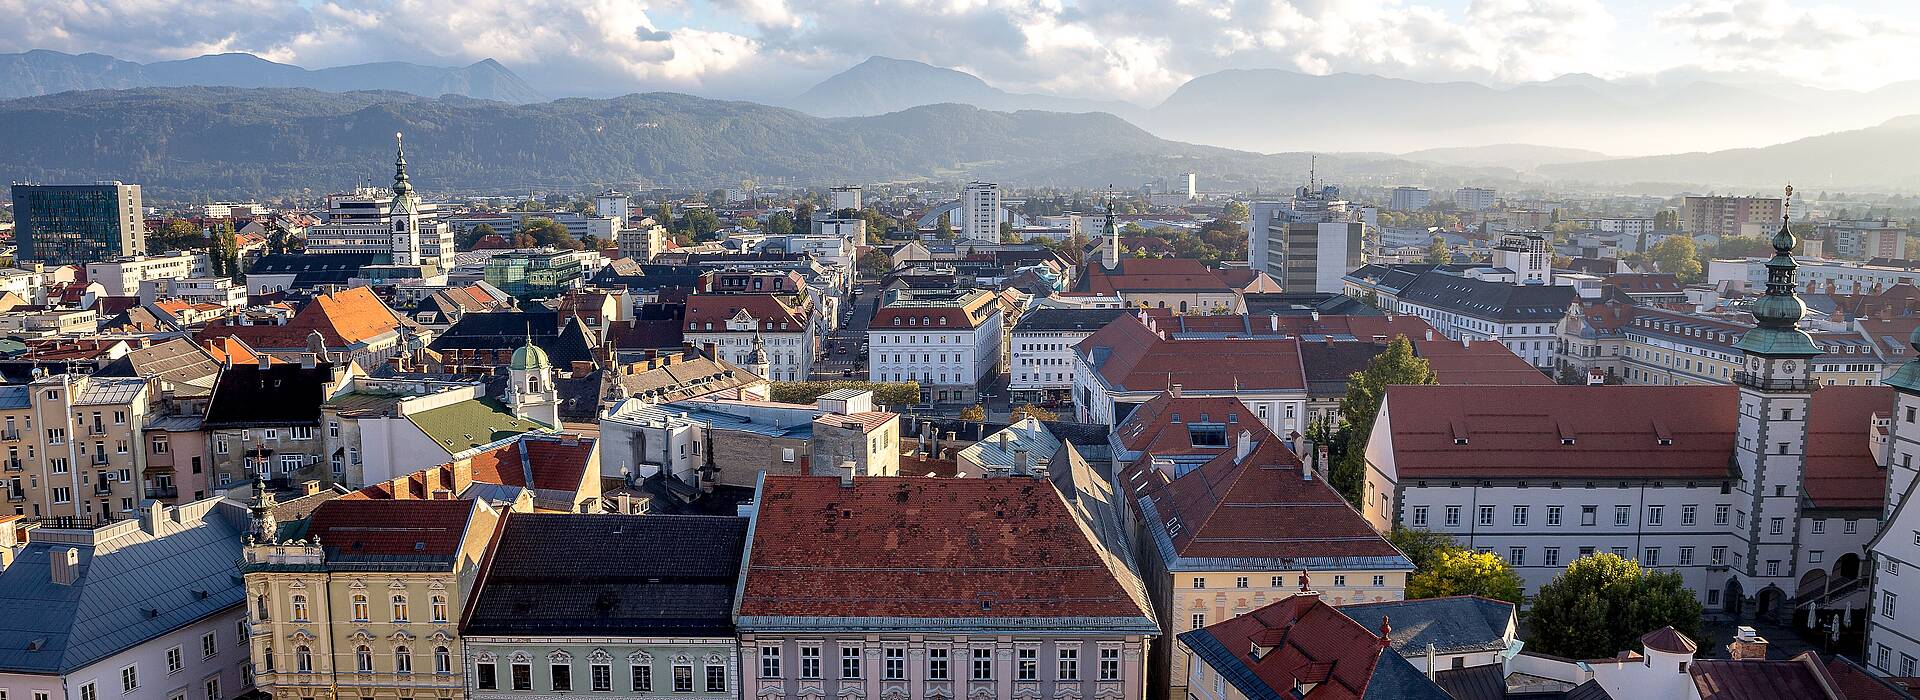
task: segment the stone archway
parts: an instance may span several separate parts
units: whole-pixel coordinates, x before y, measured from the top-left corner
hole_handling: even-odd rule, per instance
[[[1838,557],[1835,561],[1834,575],[1839,579],[1853,579],[1860,577],[1861,565],[1861,557],[1854,553],[1848,553]]]
[[[1730,578],[1723,589],[1721,602],[1723,611],[1736,617],[1740,616],[1744,607],[1744,591],[1737,578]]]
[[[1786,598],[1785,592],[1773,585],[1769,585],[1756,594],[1755,617],[1778,621]]]

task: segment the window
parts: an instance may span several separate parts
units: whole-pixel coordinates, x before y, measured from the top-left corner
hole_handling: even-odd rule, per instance
[[[203,635],[201,640],[202,644],[203,657],[210,658],[218,654],[218,650],[216,633],[212,632],[208,632]]]
[[[120,670],[121,679],[123,688],[123,692],[131,692],[139,687],[138,670],[137,665],[130,665]]]
[[[1780,517],[1775,517],[1770,519],[1769,530],[1770,534],[1775,535],[1781,535],[1784,531],[1784,518]]]
[[[1206,626],[1206,614],[1203,612],[1195,612],[1190,615],[1191,629],[1199,629]]]
[[[1346,576],[1343,574],[1336,574],[1333,578],[1333,586],[1336,588],[1344,588],[1346,585]]]
[[[394,669],[396,673],[405,674],[409,674],[413,671],[411,659],[411,653],[409,648],[405,646],[397,646],[394,652]]]
[[[1271,576],[1270,587],[1275,588],[1283,588],[1285,584],[1283,576]]]
[[[764,678],[778,678],[782,676],[781,649],[776,646],[765,646],[760,648],[760,676]]]
[[[1630,522],[1632,508],[1629,506],[1622,505],[1616,506],[1614,522],[1615,526],[1620,527],[1627,526]]]
[[[1428,523],[1428,506],[1414,506],[1412,514],[1412,524],[1416,527],[1425,527]]]
[[[1914,656],[1902,653],[1900,659],[1899,676],[1910,678],[1915,675],[1916,667],[1916,659]]]
[[[1386,585],[1385,576],[1383,575],[1373,575],[1371,585],[1374,587],[1382,587]]]
[[[928,680],[950,680],[950,649],[943,647],[931,647],[927,649],[928,661]]]
[[[306,596],[301,594],[291,595],[292,607],[292,620],[296,622],[304,622],[308,621],[308,604]]]
[[[592,691],[611,692],[611,666],[607,664],[592,664],[590,668],[590,685]]]
[[[1121,649],[1116,647],[1102,647],[1099,651],[1099,680],[1106,681],[1120,680],[1121,674]]]
[[[1875,666],[1884,669],[1888,669],[1890,650],[1885,644],[1877,645]],[[85,688],[82,689],[84,694]]]
[[[883,680],[905,680],[906,676],[905,666],[906,652],[905,647],[888,647],[884,649],[883,672]]]
[[[691,665],[675,665],[673,668],[673,692],[693,692],[693,675]]]
[[[1883,593],[1881,611],[1881,615],[1889,619],[1895,618],[1896,612],[1897,594],[1893,592],[1888,591]]]
[[[1528,506],[1514,506],[1512,510],[1512,524],[1517,527],[1526,526],[1528,521]]]
[[[844,679],[861,679],[861,648],[857,646],[851,646],[842,644],[839,648],[841,659],[840,677]]]
[[[1038,679],[1038,649],[1033,647],[1021,647],[1016,650],[1016,680],[1023,681],[1033,681]]]
[[[355,654],[356,663],[355,667],[358,672],[363,673],[371,673],[373,669],[373,656],[371,648],[365,645],[361,645],[356,649]]]
[[[510,666],[511,681],[513,690],[531,690],[531,665],[524,663],[515,663]]]
[[[804,679],[817,679],[821,677],[821,647],[812,645],[800,646],[801,665],[800,670],[800,677]]]
[[[1492,526],[1494,523],[1494,506],[1479,506],[1478,512],[1477,524],[1481,526]]]
[[[407,597],[403,594],[394,594],[391,599],[391,621],[396,622],[404,622],[408,621]]]
[[[1648,505],[1646,525],[1651,526],[1659,526],[1664,524],[1664,506],[1658,505]]]
[[[1694,554],[1695,548],[1692,546],[1680,546],[1678,552],[1678,564],[1682,566],[1691,566],[1694,562]]]
[[[572,690],[571,673],[571,663],[566,663],[555,662],[550,664],[550,688],[555,691],[568,691]]]
[[[1249,587],[1249,577],[1241,576],[1236,578],[1235,583],[1235,587],[1244,589]]]
[[[357,622],[365,622],[370,621],[370,617],[368,597],[364,594],[356,593],[351,597],[351,604],[353,620]]]
[[[993,680],[993,664],[992,657],[993,649],[980,647],[971,649],[970,680]]]
[[[496,665],[488,660],[476,664],[476,685],[477,689],[490,690],[497,689],[497,672]]]
[[[712,693],[724,692],[727,688],[727,683],[724,666],[718,665],[706,665],[704,669],[706,691]]]
[[[435,648],[434,652],[435,666],[434,670],[436,674],[441,674],[443,675],[451,673],[451,657],[450,650],[444,646],[440,646]]]
[[[1851,519],[1843,520],[1843,534],[1857,534],[1858,529],[1856,520]]]
[[[1885,560],[1884,567],[1885,572],[1890,575],[1897,576],[1900,570],[1898,561],[1897,561],[1890,558]]]
[[[1726,505],[1716,505],[1715,509],[1714,524],[1721,526],[1727,525],[1729,516],[1730,506]]]
[[[1523,547],[1510,547],[1508,559],[1510,564],[1514,566],[1523,566],[1525,563],[1525,555],[1526,549]]]
[[[1766,562],[1766,576],[1779,576],[1780,564],[1780,560],[1770,560]]]
[[[1824,534],[1826,529],[1826,523],[1825,519],[1816,519],[1812,521],[1811,530],[1812,534]]]
[[[1542,563],[1546,566],[1559,566],[1559,556],[1560,552],[1558,547],[1547,547],[1543,549],[1543,556]]]
[[[1642,564],[1646,566],[1657,566],[1660,562],[1660,547],[1648,547],[1643,550],[1642,559]]]
[[[1562,523],[1562,516],[1563,506],[1548,506],[1546,510],[1546,526],[1560,526]]]
[[[295,649],[296,663],[296,671],[300,673],[309,673],[313,672],[313,662],[311,649],[305,645],[300,645]]]
[[[1078,648],[1062,647],[1057,652],[1058,661],[1057,668],[1057,681],[1078,681]]]
[[[1194,577],[1192,580],[1192,588],[1197,589],[1206,589],[1206,581],[1204,577]]]
[[[432,621],[444,623],[448,621],[448,599],[446,595],[442,594],[434,594],[431,599],[432,615]]]
[[[88,682],[80,687],[79,696],[81,700],[97,700],[97,691],[93,682]]]
[[[205,680],[203,687],[205,694],[206,700],[223,700],[220,688],[220,682],[218,676]],[[90,698],[85,698],[82,700],[93,700]]]
[[[1582,506],[1581,517],[1581,525],[1586,526],[1593,526],[1597,524],[1597,506],[1589,505]]]
[[[1808,554],[1808,559],[1809,563],[1822,563],[1824,556],[1824,552],[1821,550],[1811,550]]]
[[[1456,505],[1450,505],[1445,507],[1445,518],[1444,522],[1447,527],[1456,527],[1460,525],[1461,513],[1461,507]]]
[[[635,665],[630,667],[630,679],[633,691],[652,691],[651,669],[650,665]]]
[[[1681,526],[1695,526],[1697,519],[1697,505],[1683,505],[1681,513]]]
[[[183,669],[182,650],[178,645],[165,650],[165,660],[167,671],[170,675]],[[271,655],[269,651],[267,658],[271,659]]]

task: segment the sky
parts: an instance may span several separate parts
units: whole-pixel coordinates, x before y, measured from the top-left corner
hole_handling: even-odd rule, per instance
[[[672,90],[709,96],[777,101],[875,54],[966,70],[1003,89],[1154,104],[1191,77],[1228,68],[1280,68],[1310,73],[1357,72],[1430,81],[1464,80],[1503,85],[1581,73],[1628,80],[1728,72],[1830,88],[1871,89],[1893,81],[1920,79],[1920,0],[0,0],[0,53],[36,49],[103,53],[142,63],[236,50],[311,68],[390,60],[449,66],[496,58],[549,96]]]

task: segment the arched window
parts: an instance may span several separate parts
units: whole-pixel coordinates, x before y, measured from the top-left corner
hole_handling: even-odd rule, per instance
[[[306,622],[308,619],[308,604],[306,596],[302,594],[296,594],[291,597],[292,611],[292,620],[298,622]]]
[[[434,649],[435,669],[435,673],[440,674],[450,674],[451,670],[451,659],[450,650],[444,646],[439,646]]]
[[[391,603],[391,620],[395,622],[404,622],[408,621],[408,616],[407,599],[405,595],[397,593],[392,596]]]
[[[409,648],[405,646],[397,646],[394,651],[395,673],[407,674],[412,672],[411,653]]]
[[[353,620],[360,622],[365,622],[370,620],[369,602],[367,596],[361,593],[357,593],[352,596],[351,601]]]
[[[355,652],[356,666],[356,670],[361,673],[371,673],[373,669],[373,657],[371,648],[365,645],[358,646]]]
[[[302,673],[311,673],[313,670],[311,649],[305,645],[301,645],[296,648],[296,671]]]
[[[270,645],[263,647],[263,667],[264,672],[274,672],[275,666],[273,649]]]
[[[435,622],[448,622],[448,599],[446,595],[442,594],[434,594],[431,599],[432,609],[432,620]]]

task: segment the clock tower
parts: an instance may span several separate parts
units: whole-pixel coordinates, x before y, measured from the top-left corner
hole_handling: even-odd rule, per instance
[[[407,173],[402,135],[396,131],[396,173],[393,188],[393,202],[389,213],[392,227],[391,246],[392,263],[396,265],[417,265],[421,263],[420,246],[420,227],[422,223],[420,200],[412,187]]]
[[[1809,361],[1823,352],[1798,325],[1806,313],[1806,306],[1795,294],[1796,262],[1792,255],[1796,242],[1784,213],[1781,227],[1771,242],[1776,254],[1768,261],[1765,294],[1754,301],[1750,310],[1758,324],[1734,346],[1745,354],[1743,368],[1734,375],[1739,392],[1738,436],[1735,455],[1739,481],[1734,495],[1736,554],[1728,563],[1743,593],[1770,604],[1783,605],[1796,586],[1797,536],[1803,492],[1807,419],[1813,390]],[[1790,207],[1792,187],[1786,188],[1787,203]]]

